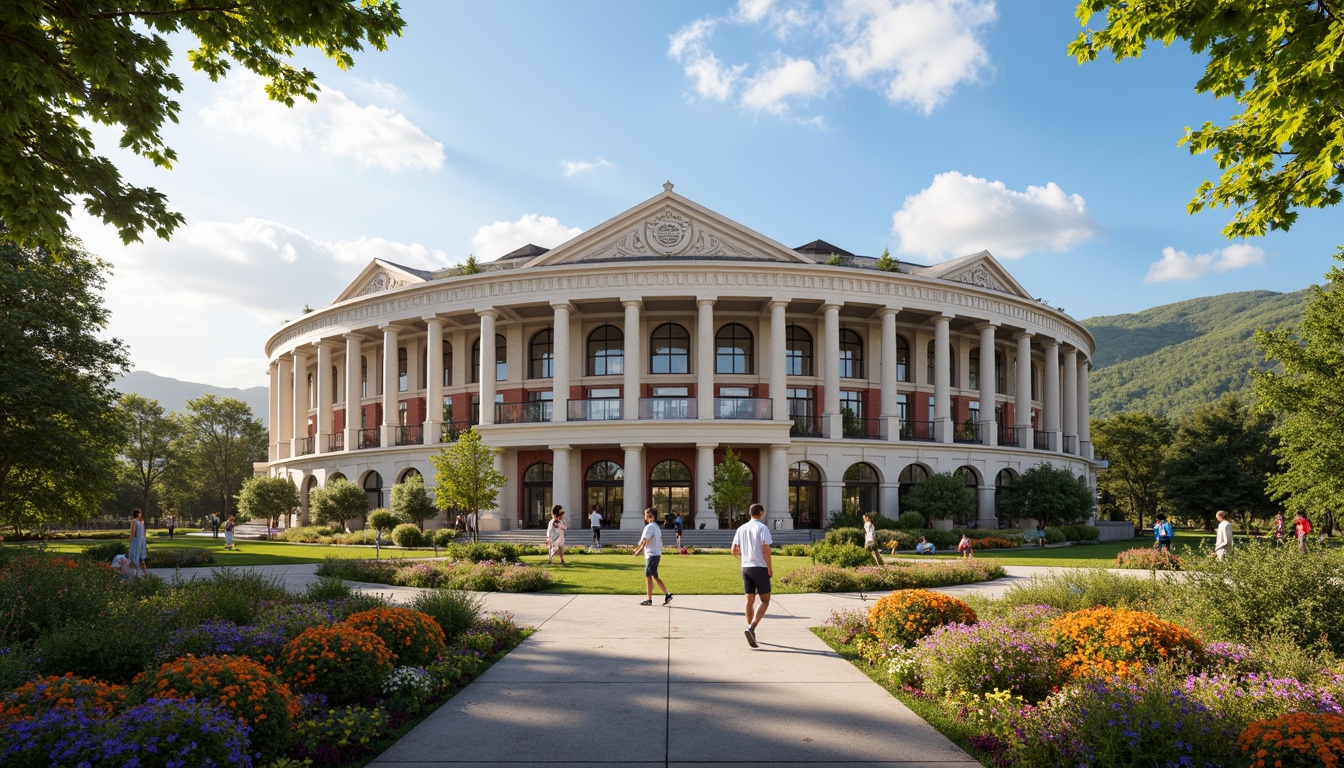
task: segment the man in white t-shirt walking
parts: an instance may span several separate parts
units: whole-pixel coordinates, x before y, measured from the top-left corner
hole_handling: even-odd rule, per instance
[[[749,508],[750,520],[736,530],[732,545],[732,553],[741,558],[743,589],[746,596],[745,612],[747,624],[745,635],[750,647],[757,648],[756,627],[764,616],[771,597],[771,579],[773,572],[770,546],[772,541],[769,529],[762,521],[765,509],[759,504],[754,504]],[[761,600],[759,610],[754,606],[758,594]]]
[[[592,549],[601,550],[602,546],[600,537],[603,520],[598,505],[594,504],[591,509],[590,516],[590,525],[592,533]]]
[[[640,605],[647,606],[652,605],[653,585],[655,581],[664,594],[663,605],[668,605],[673,597],[659,576],[658,569],[661,558],[662,546],[661,530],[656,522],[657,512],[655,508],[647,508],[644,513],[645,525],[640,543],[633,553],[637,556],[643,551],[646,561],[645,573],[646,583],[646,598]]]

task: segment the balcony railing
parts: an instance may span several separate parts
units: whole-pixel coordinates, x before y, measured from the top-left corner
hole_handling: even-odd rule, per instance
[[[344,451],[345,438],[344,431],[327,434],[327,452],[333,452]]]
[[[790,430],[790,435],[794,437],[821,437],[822,433],[820,419],[815,416],[793,416],[793,424]]]
[[[1073,435],[1064,435],[1062,443],[1062,451],[1067,454],[1077,454],[1077,436]]]
[[[682,397],[654,397],[652,398],[641,398],[639,402],[639,418],[643,420],[671,420],[698,419],[698,402],[696,398]]]
[[[441,424],[439,443],[451,443],[456,442],[463,433],[471,429],[475,422],[467,421],[446,421]]]
[[[1020,447],[1031,431],[1029,427],[1011,426],[1001,424],[998,428],[998,445],[1008,447]]]
[[[309,436],[310,437],[299,438],[297,442],[297,455],[303,456],[313,454],[315,450],[315,441],[313,437]]]
[[[422,424],[420,425],[409,425],[396,427],[394,434],[395,444],[399,446],[423,444],[423,439],[424,429]]]
[[[902,421],[900,428],[900,440],[931,442],[935,441],[934,421]]]
[[[983,429],[983,425],[979,423],[967,422],[955,426],[954,429],[953,439],[954,443],[965,443],[970,444],[983,442],[981,436]]]
[[[715,419],[752,420],[772,420],[772,399],[766,398],[728,397],[728,398],[714,398]]]
[[[1040,430],[1033,430],[1033,448],[1036,450],[1050,450],[1050,433]]]
[[[842,433],[844,438],[851,439],[880,439],[880,419],[870,418],[862,418],[845,415],[842,418]]]
[[[623,400],[619,398],[594,398],[596,399],[574,400],[568,401],[567,413],[569,421],[595,421],[620,420],[623,416]]]
[[[549,401],[529,401],[517,403],[505,403],[496,405],[496,424],[537,423],[551,422],[554,402]]]
[[[358,447],[360,449],[379,448],[381,444],[380,433],[380,428],[374,428],[370,429],[362,429],[358,431],[359,442]]]

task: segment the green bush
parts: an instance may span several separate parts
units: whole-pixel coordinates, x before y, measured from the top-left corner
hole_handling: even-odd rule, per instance
[[[1066,541],[1091,543],[1089,542],[1095,542],[1099,539],[1100,533],[1099,529],[1093,526],[1079,525],[1063,525],[1058,527],[1062,533]]]
[[[1045,531],[1047,544],[1059,544],[1064,542],[1067,540],[1065,534],[1060,528],[1054,527],[1047,527]]]
[[[779,584],[790,592],[834,592],[877,591],[940,587],[981,582],[1005,576],[1003,568],[997,564],[976,560],[916,562],[902,560],[892,561],[881,567],[871,565],[871,559],[867,565],[857,568],[845,568],[829,565],[817,565],[796,569],[779,579]]]
[[[341,621],[351,615],[376,608],[390,605],[390,595],[361,592],[354,592],[350,596],[332,603],[332,610],[336,620]]]
[[[418,593],[409,603],[410,607],[432,617],[443,631],[446,641],[451,644],[458,636],[475,625],[484,608],[484,601],[481,597],[466,591],[442,588]]]
[[[127,598],[110,600],[79,621],[66,623],[55,629],[44,632],[35,644],[37,671],[43,674],[60,675],[71,673],[78,677],[95,677],[101,680],[121,684],[129,683],[152,662],[160,645],[168,634],[167,619],[155,603]]]
[[[162,548],[157,546],[149,550],[146,560],[147,567],[158,568],[196,567],[214,564],[215,560],[211,552],[207,549],[186,547],[174,548]]]
[[[287,529],[276,535],[276,540],[289,542],[304,543],[331,543],[331,538],[340,532],[325,526],[318,526],[314,525]]]
[[[425,546],[426,544],[424,533],[414,523],[404,523],[397,526],[392,532],[391,536],[392,540],[397,546],[408,548]]]
[[[918,532],[918,535],[924,536],[928,542],[933,544],[940,550],[945,550],[955,548],[958,544],[961,537],[961,532],[954,530],[947,531],[930,529],[925,529]]]
[[[784,556],[802,556],[806,557],[811,555],[811,546],[803,544],[788,544],[780,547],[774,551],[778,554]]]
[[[369,528],[338,535],[334,537],[334,543],[346,545],[374,545],[377,537],[377,531]]]
[[[117,555],[124,555],[128,554],[127,541],[112,541],[93,545],[84,548],[83,555],[87,558],[95,562],[107,564]]]
[[[381,530],[391,531],[401,525],[408,522],[403,518],[390,510],[385,508],[379,508],[370,512],[368,515],[366,528],[376,531]]]
[[[448,572],[442,585],[447,588],[487,592],[528,592],[545,591],[553,585],[554,579],[550,571],[540,567],[517,564],[483,562],[474,564],[455,564]]]
[[[911,656],[919,668],[918,676],[923,680],[923,691],[935,694],[984,694],[1006,691],[1034,703],[1046,698],[1062,678],[1056,654],[1056,643],[1040,634],[1020,630],[999,622],[983,622],[972,625],[954,624],[942,626],[917,642]]]
[[[885,550],[890,550],[894,548],[900,550],[912,550],[918,541],[918,535],[906,530],[882,530],[876,532],[875,539],[879,547]]]
[[[380,707],[347,706],[338,708],[324,708],[300,720],[295,732],[301,750],[306,754],[317,754],[333,749],[353,763],[363,762],[353,758],[360,756],[382,737],[389,722],[389,714]]]
[[[455,560],[464,560],[476,563],[487,560],[499,562],[520,562],[520,550],[518,546],[507,542],[473,542],[471,543],[454,543],[448,547],[448,555]]]
[[[459,532],[451,528],[440,528],[432,532],[432,537],[433,543],[439,547],[446,547],[454,542]]]
[[[160,599],[165,610],[173,617],[174,627],[190,626],[212,620],[224,620],[241,626],[252,623],[261,608],[269,602],[286,602],[292,599],[280,579],[249,569],[222,568],[212,572],[208,577],[200,578],[175,589]]]
[[[839,528],[855,528],[862,529],[864,522],[860,513],[849,514],[833,511],[828,517],[825,527],[828,531]],[[897,520],[874,513],[871,517],[876,529],[895,529],[899,524]]]
[[[319,563],[315,572],[319,577],[334,577],[349,581],[391,584],[397,569],[397,564],[389,560],[359,560],[329,556]]]
[[[874,563],[874,558],[868,550],[850,543],[836,544],[829,541],[816,543],[812,548],[811,558],[814,563],[844,567],[856,567]]]
[[[113,597],[125,591],[125,584],[106,564],[62,556],[26,552],[8,556],[0,572],[0,647],[20,645],[34,640],[50,630],[72,622],[82,622],[98,614]]]
[[[1033,577],[1030,581],[1012,586],[1000,600],[1006,606],[1049,605],[1066,613],[1101,606],[1150,611],[1159,615],[1166,615],[1169,611],[1161,607],[1174,588],[1165,581],[1117,574],[1098,568],[1087,569],[1079,568]]]
[[[353,587],[343,579],[338,576],[325,575],[319,577],[318,581],[308,584],[305,589],[305,598],[312,601],[322,601],[337,600],[349,597],[353,592]]]
[[[860,527],[837,527],[827,531],[825,537],[824,542],[828,544],[835,545],[848,544],[857,546],[861,546],[864,542],[864,530]]]
[[[903,530],[917,531],[923,528],[925,524],[925,517],[920,513],[912,511],[907,511],[900,514],[896,525]]]

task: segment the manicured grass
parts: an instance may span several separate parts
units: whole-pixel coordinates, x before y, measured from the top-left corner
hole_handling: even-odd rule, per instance
[[[360,559],[371,559],[375,557],[374,546],[348,545],[314,545],[235,539],[236,550],[224,550],[224,536],[217,538],[205,537],[152,538],[149,542],[150,550],[165,548],[197,548],[210,550],[215,560],[214,566],[290,565],[297,564],[318,563],[328,557]],[[78,554],[92,544],[105,543],[110,540],[70,541],[54,542],[48,547],[49,551]],[[431,557],[435,555],[433,550],[402,550],[384,547],[381,551],[382,558]]]
[[[975,558],[995,562],[1005,566],[1086,567],[1114,567],[1116,554],[1137,547],[1152,547],[1152,537],[1143,537],[1124,541],[1051,547],[1043,549],[1035,546],[1025,546],[1010,550],[995,550],[976,553]],[[1192,532],[1179,532],[1174,535],[1173,552],[1182,558],[1199,556],[1199,543],[1207,540],[1207,549],[1212,547],[1212,535]],[[959,559],[960,555],[954,551],[931,556],[936,559]],[[930,556],[917,556],[924,560]]]
[[[640,595],[645,594],[644,561],[643,555],[633,556],[627,551],[623,553],[566,553],[567,566],[546,566],[546,555],[524,556],[523,561],[549,568],[556,579],[556,586],[550,591],[571,594],[607,594]],[[699,553],[692,555],[664,554],[660,566],[660,576],[673,594],[740,594],[742,590],[740,559],[725,551]],[[798,568],[811,565],[811,558],[774,555],[773,559],[775,588],[780,593],[787,591],[778,586],[778,578]],[[655,594],[662,594],[654,584]]]

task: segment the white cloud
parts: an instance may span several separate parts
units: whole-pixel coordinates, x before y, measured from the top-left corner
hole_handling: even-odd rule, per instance
[[[749,108],[766,111],[775,114],[785,114],[789,109],[787,100],[797,98],[809,98],[820,94],[825,89],[825,78],[813,62],[785,57],[777,66],[754,77],[742,95],[742,104]]]
[[[1193,256],[1170,247],[1164,247],[1162,259],[1150,265],[1144,282],[1153,283],[1180,280],[1188,281],[1201,278],[1212,272],[1219,273],[1251,266],[1264,266],[1266,253],[1260,248],[1244,244],[1235,244],[1212,252]]]
[[[893,234],[900,238],[900,251],[936,260],[987,250],[999,257],[1013,258],[1037,251],[1064,251],[1095,236],[1097,229],[1081,196],[1067,194],[1052,181],[1043,187],[1029,185],[1025,192],[1010,190],[1002,183],[948,171],[936,176],[929,187],[906,199],[902,208],[893,215]]]
[[[490,260],[510,252],[524,245],[533,244],[549,248],[560,244],[581,233],[582,229],[564,226],[555,217],[527,214],[513,222],[499,221],[480,227],[471,240],[477,256],[482,260]]]
[[[292,109],[266,98],[260,76],[237,74],[229,77],[211,105],[200,111],[207,124],[217,128],[264,139],[274,145],[293,150],[305,150],[316,145],[324,154],[351,159],[362,168],[377,167],[391,171],[406,169],[438,169],[443,165],[445,154],[443,145],[429,137],[403,114],[393,109],[371,105],[361,106],[338,90],[324,86],[315,104],[299,98]],[[389,87],[377,82],[386,93]]]
[[[577,174],[601,168],[606,168],[615,167],[614,164],[599,156],[592,161],[562,161],[562,165],[565,177],[570,177]]]
[[[725,67],[712,52],[707,49],[705,44],[718,22],[706,18],[694,22],[673,35],[669,48],[669,54],[682,65],[697,95],[703,98],[719,101],[724,101],[730,98],[745,66]]]

